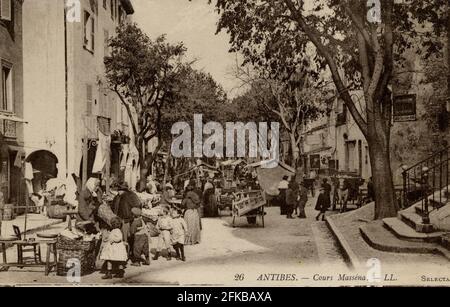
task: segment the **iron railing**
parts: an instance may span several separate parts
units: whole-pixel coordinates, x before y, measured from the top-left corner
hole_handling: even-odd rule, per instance
[[[409,167],[403,167],[403,207],[409,207],[416,203],[421,202],[421,210],[424,224],[429,224],[429,215],[432,211],[437,210],[447,203],[449,198],[449,174],[450,146]]]

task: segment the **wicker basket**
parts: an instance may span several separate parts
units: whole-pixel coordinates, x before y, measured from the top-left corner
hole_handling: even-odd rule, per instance
[[[58,276],[66,276],[68,271],[72,268],[73,265],[68,264],[68,260],[78,259],[80,263],[81,267],[81,276],[88,274],[93,272],[95,268],[95,251],[96,241],[86,242],[79,240],[70,240],[63,237],[59,237],[56,244],[58,252],[57,273]]]

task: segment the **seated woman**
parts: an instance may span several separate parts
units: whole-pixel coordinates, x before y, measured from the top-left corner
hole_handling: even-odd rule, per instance
[[[99,189],[100,185],[100,180],[96,178],[90,178],[86,183],[84,188],[78,197],[78,210],[77,221],[94,221],[94,216],[96,210],[100,204],[101,194],[97,193]]]

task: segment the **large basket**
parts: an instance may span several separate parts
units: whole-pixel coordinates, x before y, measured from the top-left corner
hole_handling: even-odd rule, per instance
[[[68,271],[72,269],[75,263],[74,260],[78,260],[80,267],[80,272],[81,276],[88,274],[93,272],[95,268],[95,249],[96,241],[86,242],[78,240],[70,240],[63,237],[59,237],[57,241],[58,258],[57,267],[57,276],[67,276]]]

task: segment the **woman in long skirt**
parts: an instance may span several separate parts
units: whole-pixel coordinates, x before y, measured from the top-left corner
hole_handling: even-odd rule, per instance
[[[186,210],[184,214],[184,218],[187,224],[187,228],[186,245],[192,245],[200,243],[201,233],[201,223],[200,216],[198,210],[200,203],[200,199],[198,195],[194,192],[192,186],[188,186],[186,195],[183,201]]]

